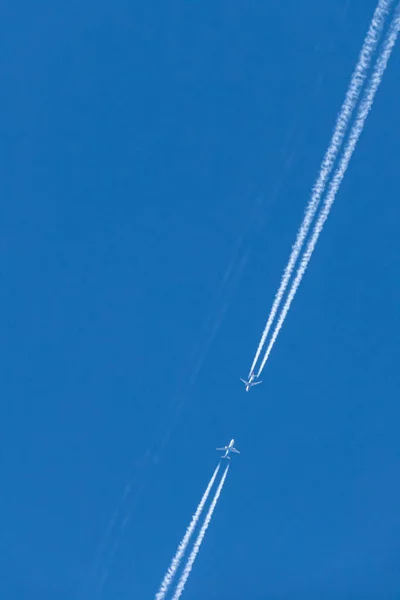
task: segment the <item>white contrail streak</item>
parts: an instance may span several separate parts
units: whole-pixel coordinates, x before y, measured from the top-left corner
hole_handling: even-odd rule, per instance
[[[155,600],[163,600],[172,582],[184,554],[186,550],[194,530],[202,513],[203,509],[220,468],[220,464],[219,463],[213,474],[201,500],[195,512],[183,538],[181,541],[161,584],[159,590],[155,596]]]
[[[382,79],[400,30],[400,2],[384,42],[369,83],[365,91],[356,116],[355,122],[352,128],[340,162],[332,180],[320,214],[315,225],[312,236],[303,255],[298,270],[268,346],[258,373],[259,376],[265,365],[300,284],[318,240],[320,234],[329,215],[332,206],[356,146],[365,124],[366,119],[373,104],[375,96]]]
[[[385,20],[393,0],[380,0],[376,8],[359,56],[358,62],[352,75],[346,95],[337,119],[332,137],[324,157],[317,180],[314,185],[309,202],[288,262],[283,274],[279,288],[275,296],[273,304],[250,370],[249,377],[254,370],[263,348],[275,317],[288,285],[306,237],[320,202],[321,198],[343,142],[351,118],[370,67],[371,61],[384,26]]]
[[[174,594],[172,600],[178,600],[180,597],[183,591],[204,538],[223,487],[228,472],[229,464],[225,470],[204,521],[193,547],[191,554],[190,554],[185,567],[178,583]]]

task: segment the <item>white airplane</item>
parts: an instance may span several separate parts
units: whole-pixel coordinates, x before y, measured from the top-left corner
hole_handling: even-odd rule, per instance
[[[254,381],[255,377],[255,376],[254,372],[252,372],[248,381],[245,380],[241,378],[239,379],[245,384],[246,390],[246,392],[248,392],[252,386],[258,385],[259,384],[263,382],[261,381]]]
[[[235,448],[234,447],[234,439],[232,439],[229,444],[229,445],[222,448],[216,448],[216,450],[221,451],[225,451],[225,453],[221,458],[225,459],[225,458],[230,460],[230,458],[229,454],[232,453],[236,453],[240,454],[240,452]]]

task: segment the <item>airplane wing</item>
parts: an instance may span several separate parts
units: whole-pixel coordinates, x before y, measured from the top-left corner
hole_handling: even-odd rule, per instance
[[[223,451],[227,450],[227,447],[226,446],[222,448],[216,448],[217,451]]]
[[[240,453],[241,452],[236,449],[232,447],[231,449],[231,453],[232,452],[240,454]]]
[[[248,382],[241,378],[240,379],[243,383],[247,385],[248,383]]]
[[[252,385],[254,386],[262,383],[262,381],[257,381],[259,382],[254,382]]]

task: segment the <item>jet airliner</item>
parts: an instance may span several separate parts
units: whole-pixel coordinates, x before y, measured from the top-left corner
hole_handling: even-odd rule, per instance
[[[261,381],[254,381],[255,377],[255,373],[253,372],[252,372],[248,381],[245,380],[241,378],[240,379],[245,385],[246,391],[247,393],[250,389],[250,388],[263,382]]]
[[[235,448],[234,447],[234,439],[232,439],[229,444],[229,445],[222,448],[216,448],[216,450],[221,451],[225,451],[225,453],[221,458],[225,459],[225,458],[230,460],[230,458],[229,454],[232,453],[236,453],[240,454],[240,452]]]

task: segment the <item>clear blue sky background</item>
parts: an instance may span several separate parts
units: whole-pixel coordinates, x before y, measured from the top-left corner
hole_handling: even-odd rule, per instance
[[[242,453],[233,463],[214,518],[184,595],[192,600],[399,599],[400,588],[399,301],[399,133],[400,51],[396,48],[359,145],[303,283],[265,371],[263,385],[246,395],[238,379],[247,373],[375,5],[375,0],[202,1],[136,2],[131,0],[5,1],[1,9],[1,243],[0,516],[0,596],[6,600],[120,600],[152,598],[217,461],[215,449],[233,437]],[[114,511],[119,507],[114,529],[104,537]]]

